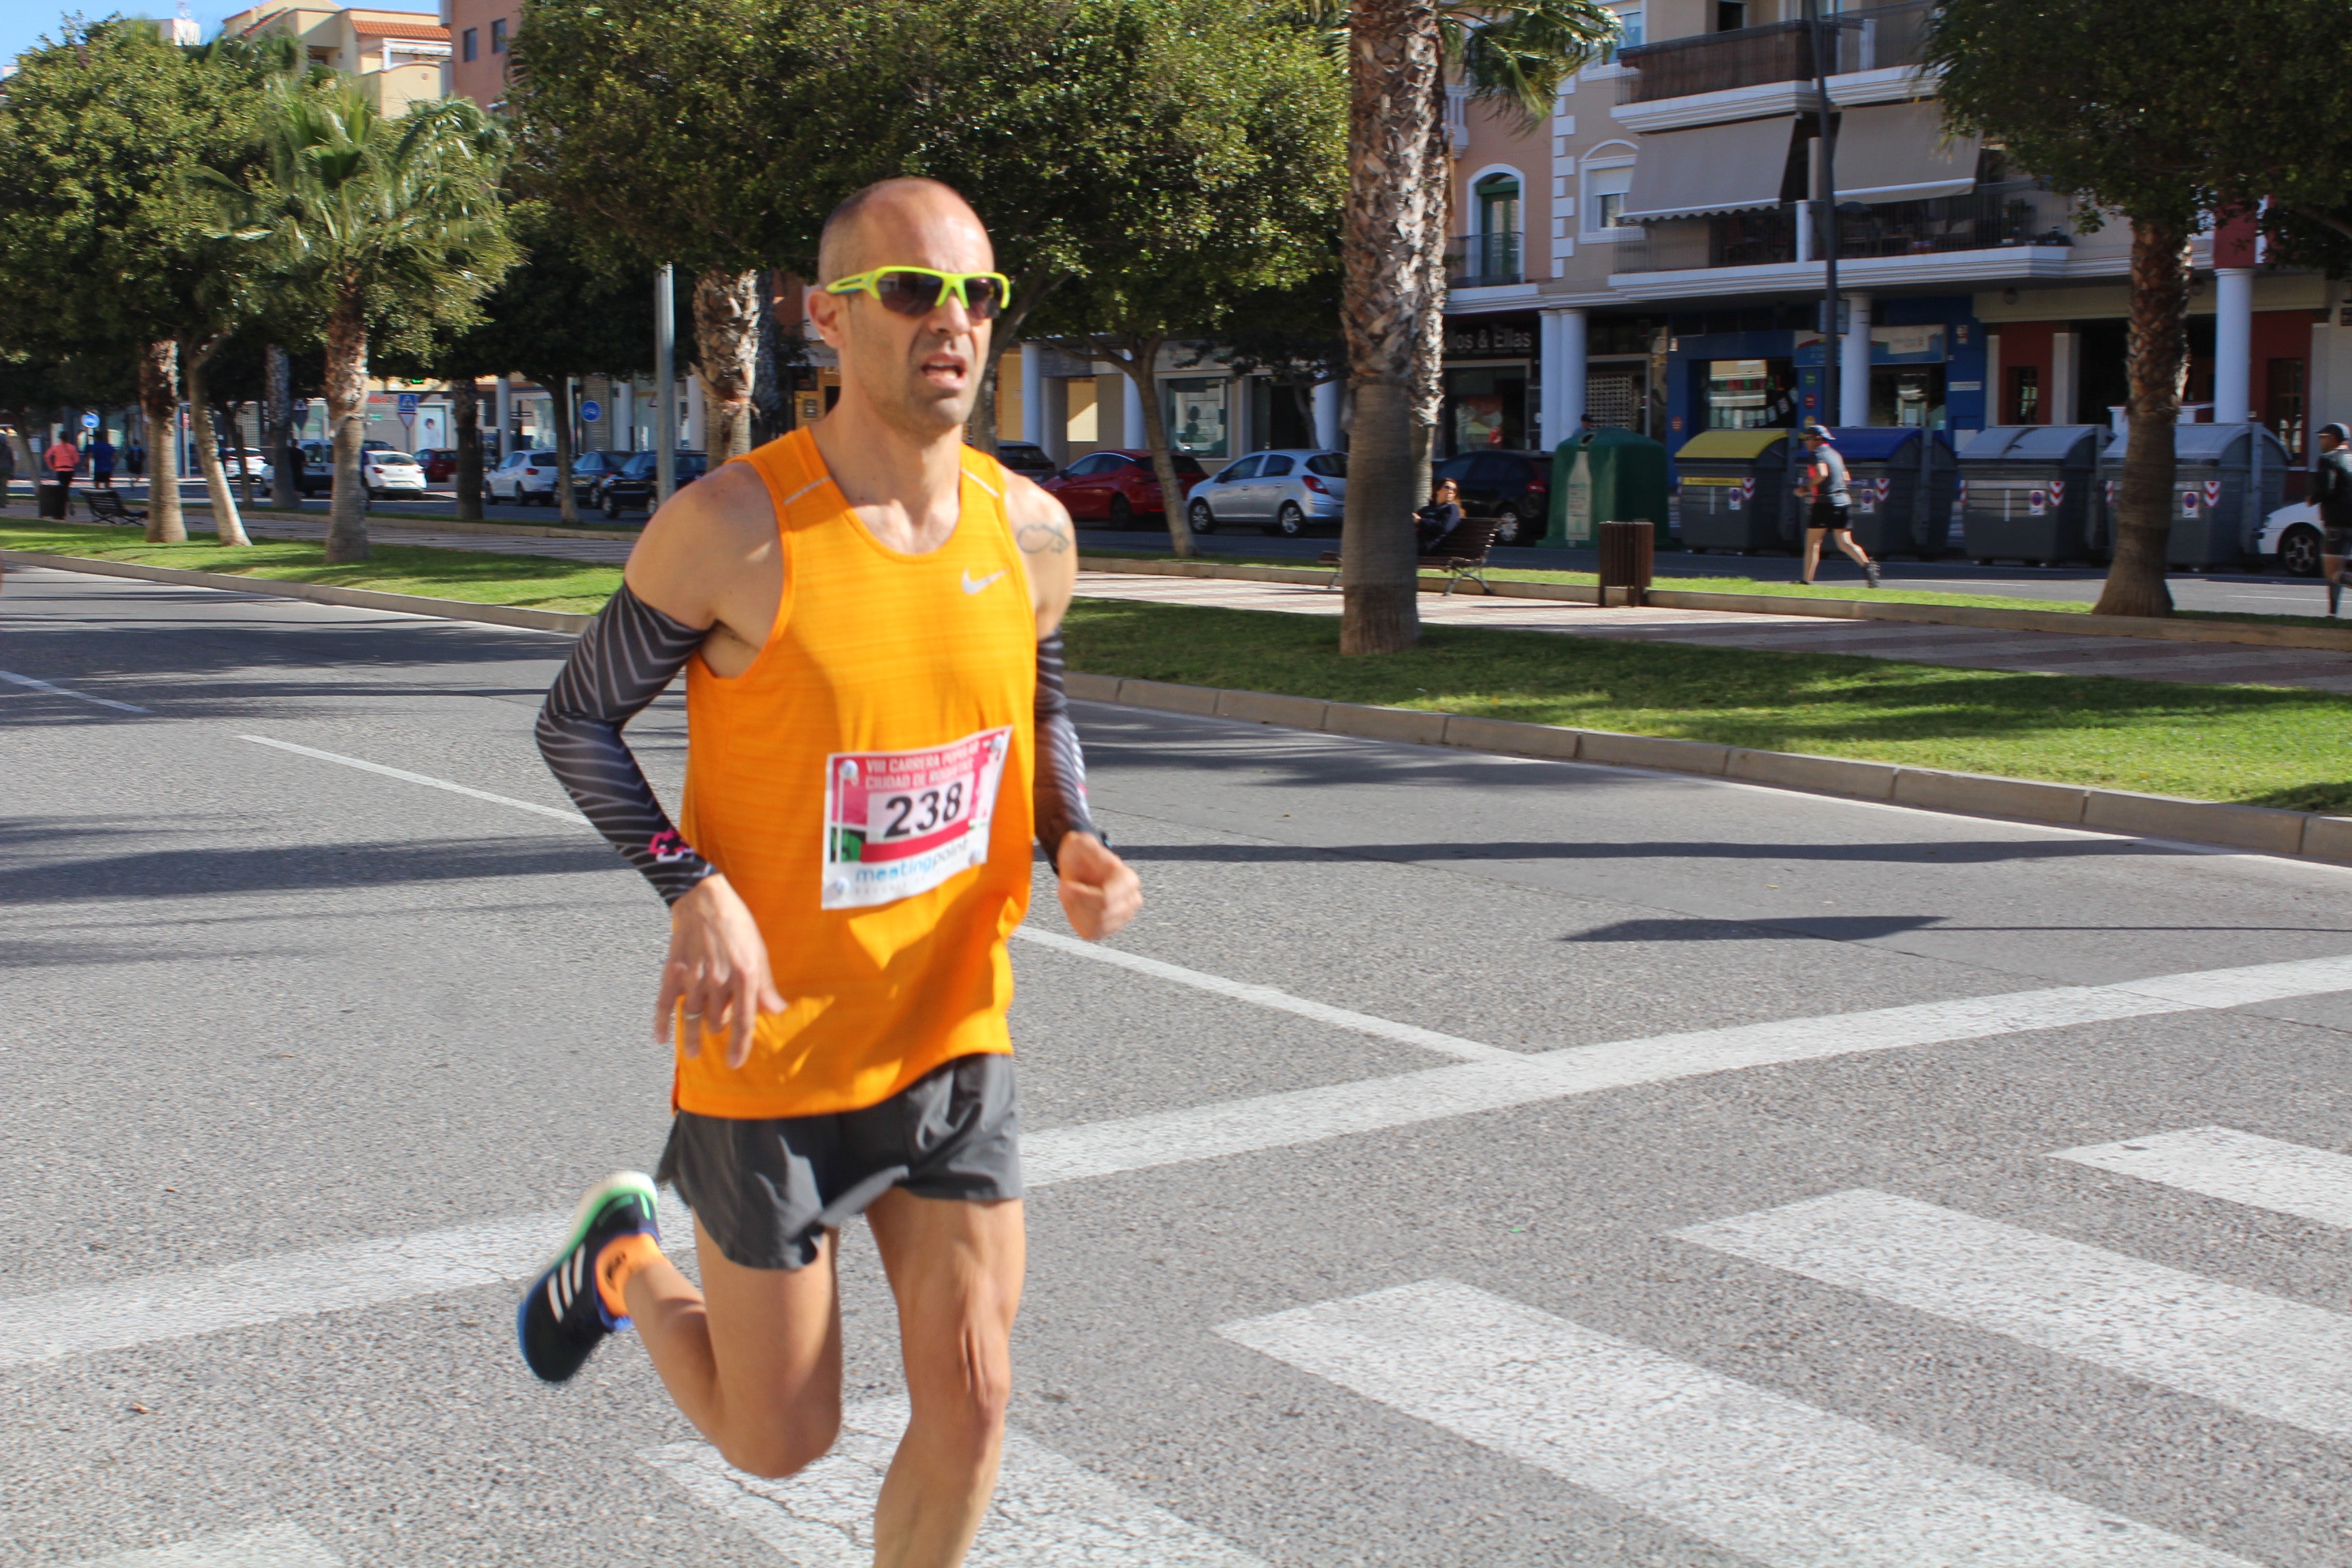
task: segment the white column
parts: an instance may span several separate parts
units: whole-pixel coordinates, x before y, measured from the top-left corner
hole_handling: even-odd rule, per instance
[[[635,416],[635,385],[633,378],[615,381],[612,388],[613,408],[610,413],[611,427],[615,439],[611,443],[615,450],[633,451],[636,449]]]
[[[685,450],[707,451],[704,442],[706,398],[699,376],[696,374],[680,384],[679,394],[683,400],[685,418],[683,422]]]
[[[1044,447],[1050,435],[1045,416],[1045,395],[1044,364],[1045,345],[1032,342],[1021,344],[1021,439]]]
[[[1542,428],[1542,443],[1546,451],[1580,433],[1587,408],[1588,312],[1581,308],[1544,310],[1539,318]]]
[[[1313,439],[1319,447],[1338,449],[1341,438],[1340,421],[1342,386],[1338,379],[1318,383],[1312,390]]]
[[[2251,378],[2252,294],[2253,270],[2247,268],[2225,268],[2215,269],[2215,318],[2214,423],[2239,424],[2252,418]]]
[[[509,375],[501,374],[495,379],[495,439],[488,458],[493,465],[508,452],[512,439],[512,394]]]
[[[1134,377],[1122,374],[1123,398],[1120,445],[1128,449],[1141,449],[1147,446],[1142,399],[1139,386]]]
[[[1847,307],[1847,327],[1840,341],[1840,405],[1836,424],[1845,427],[1864,426],[1869,423],[1871,366],[1871,296],[1860,293],[1849,293],[1844,296]]]
[[[2080,334],[2070,331],[2052,333],[2052,376],[2043,405],[2042,423],[2053,425],[2074,424],[2080,387]]]

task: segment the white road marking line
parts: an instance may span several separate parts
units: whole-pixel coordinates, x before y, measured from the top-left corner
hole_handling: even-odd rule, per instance
[[[485,791],[415,773],[274,739],[252,735],[239,735],[242,740],[291,752],[510,807],[575,825],[589,826],[587,818],[576,812],[555,808]]]
[[[1684,1240],[2027,1343],[2330,1437],[2352,1436],[2352,1318],[2110,1251],[1883,1193],[1856,1189],[1674,1232]]]
[[[1139,1499],[1020,1433],[1007,1429],[996,1495],[966,1563],[972,1568],[1265,1568],[1262,1562],[1149,1500]],[[908,1415],[905,1402],[886,1397],[845,1409],[841,1437],[827,1457],[786,1481],[770,1481],[732,1469],[706,1444],[681,1442],[637,1456],[800,1568],[866,1568],[873,1561],[872,1519],[881,1483]]]
[[[2294,1144],[2222,1127],[2204,1127],[2142,1137],[2115,1143],[2058,1151],[2054,1157],[2248,1206],[2305,1218],[2332,1226],[2352,1229],[2352,1156]]]
[[[64,688],[9,671],[0,669],[0,679],[32,691],[65,697],[134,714],[151,714],[152,710]]]
[[[290,1524],[278,1524],[247,1531],[201,1538],[160,1548],[129,1552],[79,1563],[76,1568],[341,1568],[340,1562],[306,1532]]]
[[[1475,1062],[1524,1060],[1524,1053],[1301,998],[1272,987],[1240,982],[1102,945],[1051,931],[1024,925],[1013,933],[1018,938],[1056,951],[1219,994],[1271,1010],[1283,1011],[1343,1029],[1416,1046]]]
[[[2242,1560],[1906,1441],[1853,1421],[1452,1280],[1437,1279],[1224,1326],[1220,1335],[1774,1568],[2250,1568]]]
[[[157,1274],[0,1301],[0,1369],[47,1363],[172,1340],[530,1279],[547,1267],[572,1220],[564,1209],[391,1239],[358,1241],[261,1257],[211,1268]],[[679,1260],[692,1255],[695,1236],[689,1216],[666,1204],[661,1215],[665,1251]]]
[[[2165,976],[2098,987],[2064,987],[1735,1026],[1516,1056],[1506,1061],[1471,1063],[1036,1132],[1024,1140],[1024,1173],[1034,1185],[1284,1147],[1620,1088],[1765,1067],[2352,989],[2352,958],[2338,957]]]

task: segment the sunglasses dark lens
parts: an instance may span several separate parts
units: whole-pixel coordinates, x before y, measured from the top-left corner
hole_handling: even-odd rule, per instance
[[[942,279],[919,273],[908,272],[886,272],[877,281],[877,298],[885,307],[899,313],[913,316],[925,315],[939,304],[945,288]]]
[[[992,320],[999,314],[1003,303],[1001,287],[994,279],[975,277],[967,280],[966,289],[970,315],[977,320]]]

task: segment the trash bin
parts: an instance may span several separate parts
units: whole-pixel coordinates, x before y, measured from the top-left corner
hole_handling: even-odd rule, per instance
[[[2110,437],[2105,427],[2096,426],[2007,426],[1977,431],[1958,453],[1964,552],[1981,565],[2004,558],[2035,565],[2085,559],[2103,541],[2097,526],[2104,508],[2102,452]]]
[[[1611,602],[1611,589],[1623,590],[1623,603],[1630,606],[1644,605],[1653,577],[1654,525],[1649,520],[1606,521],[1599,525],[1599,562],[1597,602],[1605,608]]]
[[[1647,521],[1662,534],[1669,519],[1666,453],[1662,444],[1628,428],[1602,427],[1570,437],[1556,448],[1546,545],[1589,547],[1596,542],[1601,522]]]
[[[2192,570],[2240,565],[2257,554],[2263,521],[2284,504],[2284,477],[2289,461],[2285,448],[2267,429],[2243,425],[2175,425],[2176,464],[2168,565]],[[2128,428],[2103,458],[2111,491],[2118,490],[2129,441]]]
[[[37,482],[37,510],[39,518],[63,521],[68,518],[68,485],[47,482]]]
[[[1903,553],[1928,561],[1939,559],[1948,550],[1958,474],[1952,447],[1943,433],[1915,426],[1833,428],[1830,438],[1847,464],[1852,499],[1850,523],[1854,539],[1874,560]]]
[[[1674,455],[1680,483],[1680,536],[1685,547],[1697,553],[1717,549],[1752,554],[1763,549],[1796,548],[1800,543],[1789,469],[1790,431],[1776,427],[1738,430],[1707,430],[1696,435]]]

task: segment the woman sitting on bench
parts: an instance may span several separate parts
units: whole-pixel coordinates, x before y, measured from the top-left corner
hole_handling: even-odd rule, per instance
[[[1416,511],[1417,553],[1427,555],[1463,521],[1463,512],[1458,501],[1458,487],[1453,479],[1439,480],[1429,503]]]

